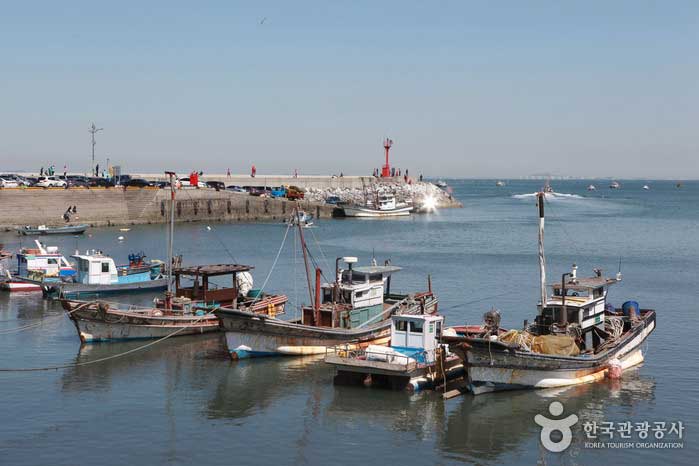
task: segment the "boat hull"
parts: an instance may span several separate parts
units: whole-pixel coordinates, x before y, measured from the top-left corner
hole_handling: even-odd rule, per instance
[[[0,284],[0,288],[6,291],[11,292],[35,292],[43,290],[40,285],[34,283],[21,281],[7,281]]]
[[[157,291],[167,289],[167,279],[156,279],[139,282],[104,285],[93,285],[78,283],[72,283],[66,282],[43,284],[43,290],[48,294],[58,294],[67,297],[76,297],[86,295],[117,293],[129,291]]]
[[[578,356],[574,357],[555,356],[519,351],[498,342],[491,342],[481,339],[473,339],[451,346],[463,359],[467,368],[471,391],[476,394],[512,389],[562,387],[593,382],[603,379],[606,375],[609,363],[614,358],[618,358],[624,370],[644,362],[641,347],[646,339],[655,329],[655,312],[649,311],[640,324],[628,331],[618,344],[599,354],[589,357]]]
[[[406,207],[389,210],[378,210],[360,207],[349,207],[347,206],[343,208],[346,217],[378,218],[385,217],[409,216],[414,207]]]
[[[251,357],[317,355],[325,354],[326,348],[350,342],[358,348],[363,348],[371,344],[386,345],[390,338],[391,315],[399,311],[406,314],[433,313],[437,308],[437,300],[432,298],[424,306],[420,303],[409,299],[401,301],[385,311],[386,317],[376,323],[365,327],[351,329],[324,327],[317,327],[279,319],[240,310],[220,309],[215,312],[225,333],[225,337],[228,350],[233,359],[242,359]]]
[[[131,311],[100,309],[101,302],[76,301],[63,299],[61,302],[69,317],[76,327],[81,342],[87,343],[132,340],[155,339],[173,336],[194,335],[219,331],[218,319],[212,314],[199,316],[189,315],[157,315],[163,312],[157,308],[143,311]]]
[[[21,234],[26,236],[47,235],[74,234],[83,234],[90,226],[86,224],[82,224],[80,225],[42,229],[34,228],[22,228],[18,230]]]

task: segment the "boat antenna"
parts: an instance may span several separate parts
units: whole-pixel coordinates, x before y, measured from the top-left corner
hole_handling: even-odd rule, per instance
[[[95,134],[100,131],[103,131],[104,128],[97,128],[93,121],[88,131],[91,135],[91,153],[92,159],[91,172],[94,173],[95,169],[95,144],[96,146]]]
[[[544,191],[537,193],[537,200],[539,215],[539,231],[538,235],[539,257],[540,281],[541,305],[541,310],[542,312],[546,305],[546,267],[544,251],[544,227],[545,223],[544,206]]]
[[[621,255],[619,259],[618,272],[616,277],[617,281],[620,281],[622,277],[621,269],[622,263],[622,257]]]
[[[172,285],[173,253],[174,231],[175,196],[176,194],[175,187],[175,173],[171,171],[166,171],[165,174],[169,177],[171,194],[170,207],[170,219],[168,239],[168,254],[167,277],[166,308],[167,309],[171,309],[172,297]]]

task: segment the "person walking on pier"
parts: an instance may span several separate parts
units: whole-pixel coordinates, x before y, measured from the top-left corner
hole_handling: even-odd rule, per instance
[[[227,178],[231,178],[231,172],[229,167],[227,170]]]
[[[251,170],[251,176],[253,179],[256,175],[256,168],[254,164],[253,163]]]
[[[44,173],[44,170],[43,165],[40,169],[40,171],[39,176],[42,177]]]

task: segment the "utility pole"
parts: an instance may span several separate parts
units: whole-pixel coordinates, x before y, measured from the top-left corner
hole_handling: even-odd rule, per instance
[[[96,133],[103,130],[103,128],[97,128],[95,124],[93,122],[88,130],[89,133],[91,133],[91,141],[92,157],[91,172],[94,176],[95,164],[95,144],[96,146],[95,135]]]

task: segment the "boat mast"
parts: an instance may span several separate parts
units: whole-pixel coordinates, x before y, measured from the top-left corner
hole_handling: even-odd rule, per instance
[[[310,299],[310,305],[313,306],[315,301],[314,299],[309,265],[308,261],[307,252],[307,248],[300,219],[300,212],[297,204],[294,212],[295,218],[299,232],[300,238],[300,242],[303,254],[305,270],[306,274],[308,290]]]
[[[170,219],[168,239],[168,261],[167,272],[168,274],[167,281],[166,308],[171,308],[172,292],[172,284],[173,254],[174,232],[175,195],[175,172],[166,171],[165,174],[169,177],[171,194],[170,211]]]
[[[540,281],[541,305],[541,312],[546,307],[546,268],[544,250],[544,225],[545,221],[544,210],[544,201],[545,195],[544,191],[537,193],[537,199],[539,214],[539,231],[538,235],[539,255]]]

